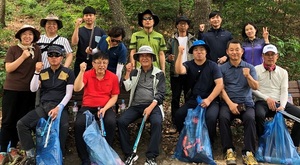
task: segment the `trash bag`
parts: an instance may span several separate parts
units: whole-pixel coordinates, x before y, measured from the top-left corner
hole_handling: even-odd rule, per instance
[[[260,137],[259,142],[258,148],[256,154],[256,159],[260,162],[265,162],[277,164],[300,164],[300,157],[297,152],[296,148],[294,145],[287,127],[286,126],[284,118],[281,113],[277,112],[274,117],[273,120],[266,122],[264,126],[265,127],[264,134]]]
[[[86,115],[86,129],[83,135],[83,138],[87,146],[87,149],[89,153],[89,159],[90,157],[91,164],[102,165],[124,165],[124,164],[118,155],[109,145],[106,140],[102,135],[99,128],[98,124],[94,118],[94,117],[88,110],[83,113]]]
[[[64,107],[63,106],[59,106],[59,111],[58,115],[56,119],[52,121],[50,116],[47,121],[43,118],[40,119],[36,127],[36,164],[41,165],[62,165],[63,161],[62,152],[60,147],[59,132],[60,121],[61,113]]]
[[[181,132],[176,146],[175,151],[174,157],[181,161],[187,162],[204,163],[214,165],[216,164],[214,160],[213,159],[212,151],[208,131],[205,120],[205,109],[199,105],[202,101],[201,97],[199,95],[197,98],[198,106],[193,110],[194,109],[189,109],[187,115],[185,119],[184,127]]]

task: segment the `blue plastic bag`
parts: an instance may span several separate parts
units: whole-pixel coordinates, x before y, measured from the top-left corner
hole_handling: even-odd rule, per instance
[[[109,145],[106,140],[102,135],[99,128],[98,124],[94,118],[94,116],[89,112],[91,111],[85,111],[87,127],[83,135],[84,140],[87,145],[87,151],[88,149],[90,159],[92,164],[103,165],[124,165],[124,164],[118,155]]]
[[[36,164],[41,165],[62,165],[63,161],[61,147],[60,149],[59,130],[61,113],[63,109],[63,106],[60,106],[59,112],[57,117],[55,120],[51,121],[51,117],[50,116],[47,122],[44,118],[40,119],[36,127],[36,154],[37,152],[36,159]]]
[[[286,126],[284,118],[281,113],[276,113],[273,119],[274,120],[269,121],[265,123],[265,129],[264,133],[259,140],[258,151],[257,149],[256,155],[256,159],[261,162],[265,162],[277,164],[300,164],[300,156],[299,156],[288,131],[288,129]]]
[[[176,146],[175,151],[174,157],[181,161],[187,162],[204,163],[214,165],[216,164],[213,158],[211,146],[208,131],[205,120],[205,109],[199,105],[202,101],[201,97],[197,97],[198,106],[193,110],[194,109],[189,109],[187,115],[185,119],[184,127],[181,132]]]

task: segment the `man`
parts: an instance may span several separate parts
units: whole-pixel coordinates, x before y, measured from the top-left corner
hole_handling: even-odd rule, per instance
[[[138,51],[133,57],[141,63],[141,67],[134,70],[131,62],[126,65],[126,73],[124,77],[124,85],[126,90],[130,92],[129,108],[124,112],[118,120],[118,125],[120,137],[121,146],[126,158],[125,165],[131,165],[138,159],[138,155],[134,155],[131,157],[133,153],[132,147],[129,141],[130,141],[129,134],[127,130],[128,125],[133,122],[137,119],[143,117],[141,116],[146,116],[149,120],[151,124],[151,135],[149,145],[146,154],[147,159],[146,160],[145,165],[156,165],[156,158],[159,154],[159,148],[162,135],[162,122],[164,115],[162,108],[162,104],[164,99],[165,89],[165,77],[163,72],[152,64],[153,61],[156,61],[156,57],[151,47],[149,46],[141,46]]]
[[[211,51],[208,59],[218,63],[218,64],[222,64],[226,62],[227,61],[226,50],[226,46],[228,41],[232,40],[232,34],[228,31],[221,28],[222,19],[219,11],[214,11],[209,14],[209,20],[211,27],[206,33],[203,33],[204,29],[203,24],[199,25],[200,32],[198,35],[198,39],[204,40],[208,45],[209,46]]]
[[[81,91],[83,88],[84,90],[82,102],[82,106],[77,113],[74,129],[75,131],[75,139],[77,151],[83,165],[89,165],[91,164],[88,153],[86,144],[83,138],[83,134],[86,128],[86,117],[83,113],[88,110],[95,115],[98,120],[102,114],[106,132],[106,140],[110,146],[112,146],[114,138],[116,126],[116,112],[111,108],[115,104],[118,98],[120,92],[119,88],[119,84],[117,76],[113,73],[107,70],[108,65],[109,61],[109,57],[105,54],[98,52],[92,56],[93,60],[92,64],[93,68],[90,70],[86,71],[88,65],[84,62],[80,64],[80,72],[75,80],[74,87],[74,91]]]
[[[254,156],[255,150],[256,131],[255,124],[255,116],[254,103],[252,99],[252,89],[254,90],[258,89],[258,82],[256,81],[257,77],[254,67],[252,65],[245,62],[241,59],[243,54],[243,49],[240,41],[232,40],[228,42],[226,51],[229,57],[229,61],[224,64],[220,66],[224,81],[224,88],[221,93],[223,101],[220,106],[219,120],[221,140],[226,162],[228,165],[232,165],[236,164],[236,155],[234,151],[235,149],[233,145],[232,139],[231,128],[231,121],[235,118],[239,118],[243,121],[244,131],[244,146],[242,150],[243,159],[243,163],[249,165],[257,165],[257,162]]]
[[[87,47],[95,48],[97,44],[105,33],[102,29],[96,26],[95,27],[96,15],[96,11],[93,7],[89,6],[88,6],[84,8],[83,13],[83,18],[78,18],[75,23],[75,28],[72,37],[72,44],[73,46],[77,45],[76,59],[74,65],[74,71],[76,78],[80,70],[80,64],[83,62],[87,63],[87,70],[91,69],[92,67],[92,57],[88,54],[85,51]],[[80,27],[84,20],[85,24],[83,27]]]
[[[61,47],[61,48],[64,52],[65,57],[66,57],[65,61],[64,66],[68,68],[71,64],[73,59],[72,49],[70,45],[68,40],[64,37],[62,37],[57,34],[58,30],[62,28],[63,26],[62,21],[56,16],[52,14],[50,14],[45,18],[40,20],[40,26],[44,28],[45,30],[45,34],[40,36],[42,37],[37,41],[37,43],[40,47],[42,52],[42,61],[44,65],[43,69],[50,67],[50,65],[48,60],[47,51],[50,46],[55,45]]]
[[[153,50],[153,51],[156,56],[157,61],[154,61],[153,64],[154,66],[160,68],[164,73],[165,71],[165,56],[164,51],[167,50],[165,41],[163,35],[157,32],[153,29],[159,22],[159,17],[152,12],[152,11],[148,9],[143,12],[144,13],[139,13],[138,16],[138,22],[139,26],[143,27],[143,30],[141,30],[132,34],[129,49],[131,49],[130,54],[130,62],[134,65],[132,66],[137,68],[141,65],[137,63],[137,66],[135,66],[135,61],[134,57],[133,57],[136,52],[141,46],[146,45],[150,46]]]
[[[107,37],[106,35],[102,36],[96,48],[92,49],[89,47],[86,48],[86,53],[89,54],[94,54],[100,51],[104,53],[108,54],[109,58],[108,70],[114,73],[118,76],[119,82],[120,80],[122,75],[122,71],[123,67],[127,60],[127,49],[123,42],[122,41],[125,36],[125,32],[123,28],[119,27],[112,27],[109,31]]]
[[[190,48],[188,52],[191,54],[193,54],[194,60],[187,61],[183,63],[182,60],[183,53],[185,50],[183,46],[179,46],[179,51],[177,59],[175,65],[175,70],[178,74],[182,74],[186,75],[186,81],[192,82],[189,84],[191,95],[183,106],[179,108],[175,115],[175,123],[177,127],[179,133],[183,128],[186,115],[187,115],[188,109],[192,108],[193,109],[199,106],[195,98],[200,95],[203,100],[201,106],[206,109],[206,122],[211,142],[213,142],[216,134],[216,122],[218,117],[219,109],[219,101],[218,97],[220,93],[223,88],[223,82],[222,75],[219,68],[216,63],[206,58],[207,55],[210,51],[209,47],[201,40],[196,40]]]
[[[188,53],[188,49],[192,46],[194,40],[195,40],[194,36],[190,33],[188,31],[191,22],[188,18],[184,16],[181,16],[176,19],[176,23],[175,25],[177,29],[177,31],[167,44],[167,50],[166,54],[167,58],[166,60],[170,63],[170,83],[172,92],[171,111],[172,119],[172,123],[175,124],[175,114],[180,104],[180,99],[182,91],[184,91],[184,96],[185,98],[188,91],[187,85],[185,84],[186,76],[184,75],[179,75],[175,73],[175,62],[178,57],[178,46],[183,46],[184,48],[182,59],[182,63],[183,62],[189,61],[193,59],[193,55]],[[172,128],[168,130],[171,132],[176,132],[176,129]]]
[[[30,88],[32,92],[36,92],[40,86],[41,92],[40,105],[36,108],[28,113],[22,118],[18,121],[17,126],[18,134],[22,147],[26,152],[27,159],[24,164],[31,164],[35,162],[35,147],[32,135],[32,131],[34,131],[38,122],[42,118],[47,118],[49,115],[54,121],[59,113],[61,113],[60,128],[60,132],[59,136],[61,147],[61,149],[64,153],[65,142],[67,138],[68,130],[69,127],[68,122],[68,113],[67,109],[63,109],[67,104],[72,96],[74,79],[75,79],[73,71],[61,65],[63,58],[63,52],[59,46],[50,46],[47,52],[49,61],[50,67],[42,70],[43,66],[43,62],[37,62],[35,72],[30,84]],[[58,111],[63,108],[62,112]]]
[[[266,116],[273,116],[278,111],[284,110],[288,113],[300,118],[300,109],[295,106],[287,101],[288,99],[288,75],[287,71],[276,64],[277,60],[279,57],[277,49],[273,44],[264,46],[262,55],[263,57],[263,64],[259,65],[255,67],[258,77],[258,81],[260,85],[258,89],[252,92],[256,96],[257,100],[255,104],[256,109],[256,113],[257,131],[258,137],[262,136],[264,132],[264,124]],[[291,136],[295,146],[299,149],[300,131],[300,123],[296,122],[295,121],[291,132]]]

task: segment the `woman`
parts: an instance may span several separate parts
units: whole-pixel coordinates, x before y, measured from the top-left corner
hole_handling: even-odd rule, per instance
[[[9,47],[7,52],[5,60],[6,78],[3,86],[2,109],[2,115],[1,136],[0,143],[1,147],[0,154],[0,164],[5,164],[9,160],[13,161],[13,163],[20,161],[21,157],[18,153],[16,147],[19,140],[18,137],[16,126],[17,121],[31,110],[34,109],[35,101],[35,93],[30,92],[30,82],[32,78],[35,71],[35,67],[36,63],[41,61],[41,51],[39,47],[35,44],[38,40],[40,36],[40,32],[32,26],[28,25],[24,25],[14,36],[19,40],[19,44]],[[10,141],[10,147],[8,155],[7,153],[7,148]]]
[[[267,27],[263,27],[263,39],[258,38],[257,35],[257,27],[252,23],[246,23],[243,27],[242,31],[242,35],[244,39],[244,40],[242,43],[242,45],[244,49],[244,53],[243,60],[255,66],[260,64],[263,62],[262,57],[262,50],[264,46],[264,45],[269,44],[269,40],[268,38],[269,36],[268,29]]]

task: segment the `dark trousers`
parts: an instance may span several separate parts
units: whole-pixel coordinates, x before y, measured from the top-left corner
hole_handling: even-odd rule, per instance
[[[40,104],[38,107],[33,110],[29,112],[22,118],[18,121],[17,126],[18,133],[22,148],[25,150],[29,150],[35,147],[35,144],[32,136],[32,132],[35,132],[36,126],[41,118],[45,118],[46,121],[48,118],[48,112],[54,108],[59,104],[55,103],[43,103],[45,104]],[[65,145],[68,133],[69,121],[68,113],[67,109],[64,109],[61,114],[60,123],[59,133],[60,145],[63,155],[65,154]]]
[[[266,101],[257,101],[255,104],[256,109],[256,113],[257,131],[258,137],[262,136],[264,132],[264,126],[265,118],[268,117],[272,117],[274,116],[276,112],[269,109],[267,104]],[[295,121],[291,132],[291,137],[293,141],[295,146],[297,147],[299,146],[300,138],[300,123],[296,122]],[[300,109],[293,105],[289,103],[287,103],[285,109],[286,112],[290,114],[299,118],[300,118]]]
[[[217,101],[213,101],[206,110],[205,115],[205,120],[209,134],[210,140],[213,144],[216,134],[216,125],[219,112],[219,102]],[[194,100],[190,100],[185,103],[182,107],[180,107],[176,113],[175,118],[175,122],[178,132],[181,132],[184,126],[184,122],[187,115],[188,109],[194,109],[196,108],[198,104],[195,98]]]
[[[184,93],[184,97],[185,97],[189,89],[185,82],[187,81],[187,76],[183,75],[179,75],[178,77],[171,76],[170,78],[170,82],[172,93],[171,109],[171,113],[172,119],[173,124],[175,124],[175,115],[177,110],[179,109],[180,105],[180,101],[182,90]],[[186,97],[185,100],[186,102]]]
[[[82,164],[90,164],[89,153],[88,153],[86,144],[83,138],[83,134],[86,128],[86,115],[82,114],[87,110],[88,110],[94,115],[96,120],[100,120],[99,119],[97,115],[98,109],[93,107],[81,107],[77,114],[74,128],[75,134],[75,139],[77,151],[79,156],[82,161]],[[105,138],[108,144],[112,147],[113,142],[116,129],[116,115],[115,111],[111,108],[105,112],[105,114],[103,120],[106,133],[106,137]]]
[[[119,132],[120,137],[121,147],[126,157],[131,155],[133,151],[133,145],[130,145],[130,139],[128,131],[128,125],[136,120],[136,119],[141,118],[145,108],[149,106],[150,105],[140,105],[136,106],[130,106],[121,116],[118,120],[118,124]],[[146,119],[150,121],[151,127],[151,135],[150,140],[146,154],[147,159],[148,158],[154,158],[158,156],[159,154],[159,146],[161,141],[162,133],[162,116],[160,108],[157,105],[152,111],[150,115],[150,116]]]
[[[234,151],[235,149],[233,145],[232,138],[231,126],[233,118],[239,118],[242,120],[244,128],[244,147],[242,151],[244,155],[246,151],[252,151],[250,152],[255,153],[255,142],[256,136],[255,115],[255,110],[251,107],[246,107],[246,111],[242,112],[238,115],[234,115],[230,110],[227,104],[223,103],[222,102],[220,109],[219,118],[220,132],[222,145],[223,149],[223,153],[226,153],[227,149],[232,148]]]
[[[2,120],[0,138],[0,144],[1,152],[7,152],[7,148],[10,141],[11,143],[10,147],[16,147],[19,140],[16,126],[19,119],[20,119],[35,107],[35,93],[28,91],[18,91],[5,90],[3,91],[2,104]]]

